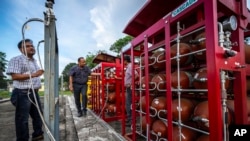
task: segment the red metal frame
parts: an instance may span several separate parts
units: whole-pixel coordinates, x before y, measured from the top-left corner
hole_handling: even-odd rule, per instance
[[[115,63],[103,62],[99,63],[96,67],[92,69],[92,72],[100,73],[100,76],[92,76],[92,84],[91,88],[92,102],[92,109],[97,115],[101,115],[101,117],[104,121],[108,122],[115,121],[121,119],[123,120],[121,121],[125,121],[125,117],[124,112],[126,111],[121,107],[125,107],[124,104],[124,96],[119,94],[121,94],[122,81],[123,80],[114,78],[106,77],[106,75],[105,71],[111,69],[109,68],[113,68],[115,69],[115,73],[117,77],[121,77],[121,73],[122,69],[120,61],[120,59],[116,59]],[[109,84],[115,85],[115,89],[116,99],[115,101],[116,111],[113,115],[108,115],[108,112],[104,109],[107,104],[108,104],[107,97],[107,95],[110,93],[104,88]],[[125,130],[124,126],[122,131],[124,135]]]
[[[132,55],[132,64],[135,57],[139,57],[138,52],[145,55],[144,56],[145,69],[143,70],[145,74],[145,81],[149,84],[149,62],[148,60],[150,52],[158,48],[160,43],[165,45],[166,71],[166,82],[171,82],[171,64],[170,47],[173,40],[177,38],[177,34],[173,28],[177,26],[177,22],[184,24],[189,24],[187,18],[197,18],[192,20],[196,21],[196,22],[182,30],[179,34],[184,35],[199,28],[204,27],[206,42],[206,57],[208,61],[204,64],[207,68],[208,102],[209,113],[214,113],[209,115],[209,128],[210,140],[223,140],[222,127],[223,123],[222,121],[221,88],[220,71],[224,70],[233,72],[234,82],[233,88],[235,108],[235,124],[250,124],[248,119],[246,98],[247,100],[246,85],[246,76],[250,76],[250,69],[249,65],[245,63],[244,38],[250,32],[244,32],[244,29],[250,26],[250,14],[246,7],[246,0],[239,1],[231,0],[199,0],[195,3],[176,16],[172,17],[171,13],[160,19],[134,38],[131,43],[132,44],[130,49],[123,52],[123,55],[128,54]],[[224,56],[225,50],[219,46],[218,39],[218,19],[224,16],[230,16],[233,15],[237,16],[238,28],[232,34],[231,40],[238,43],[238,46],[233,45],[233,50],[238,52],[235,56],[226,58]],[[136,137],[141,134],[136,129],[136,119],[138,111],[135,110],[135,90],[133,90],[133,119],[132,132],[130,135],[132,140],[136,140]],[[168,113],[171,113],[172,109],[172,99],[173,93],[171,90],[171,83],[166,83],[166,89],[167,109]],[[149,98],[149,85],[146,85],[145,91],[146,97],[146,116],[147,126],[149,126],[149,115],[150,111]],[[173,134],[172,115],[173,114],[168,114],[166,118],[168,123],[168,140],[173,140]],[[147,140],[150,140],[150,130],[147,130]],[[158,39],[159,33],[163,33],[162,39]],[[138,51],[138,46],[142,45],[145,47]],[[132,34],[136,34],[127,26],[125,31],[130,29]],[[152,46],[148,46],[148,42],[152,44]],[[154,14],[158,14],[156,10]],[[134,88],[135,88],[135,84],[133,83]]]

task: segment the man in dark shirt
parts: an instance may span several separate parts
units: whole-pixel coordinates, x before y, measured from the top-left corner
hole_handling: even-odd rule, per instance
[[[78,60],[78,65],[72,67],[69,72],[69,88],[74,94],[75,102],[78,114],[76,115],[80,118],[83,114],[85,117],[87,110],[87,86],[88,76],[93,75],[100,75],[97,73],[91,73],[91,71],[89,67],[85,65],[86,63],[85,59],[83,57],[79,57]],[[80,101],[80,94],[82,94],[82,104]],[[82,106],[82,110],[81,108]]]

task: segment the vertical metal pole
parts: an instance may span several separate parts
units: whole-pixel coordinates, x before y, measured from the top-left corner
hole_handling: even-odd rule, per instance
[[[52,2],[47,2],[46,4],[47,10],[45,14],[45,40],[44,38],[45,44],[45,71],[44,75],[45,79],[45,83],[44,104],[44,117],[50,131],[56,141],[59,140],[59,100],[58,95],[59,97],[58,89],[59,91],[58,82],[58,51],[56,35],[55,20],[55,15],[54,15],[52,10],[53,4]],[[49,141],[50,139],[47,133],[43,136],[45,137],[45,141]]]
[[[65,90],[64,89],[63,81],[63,77],[64,75],[62,73],[61,78],[61,91]]]

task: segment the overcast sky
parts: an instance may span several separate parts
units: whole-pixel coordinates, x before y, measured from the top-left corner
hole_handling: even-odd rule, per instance
[[[123,32],[123,30],[129,21],[144,4],[145,4],[146,0],[55,0],[54,11],[56,18],[56,25],[58,38],[59,52],[59,76],[66,65],[72,62],[77,62],[77,58],[81,56],[85,57],[90,52],[95,53],[99,50],[104,50],[109,51],[110,46],[117,40],[126,36]],[[46,9],[44,5],[46,0],[1,0],[0,17],[0,34],[1,32],[0,41],[0,51],[6,53],[7,60],[20,54],[19,50],[17,48],[17,44],[22,38],[22,34],[21,32],[22,26],[29,18],[37,18],[44,19],[43,13]],[[30,22],[27,29],[25,32],[25,38],[29,38],[33,40],[36,47],[38,42],[44,39],[44,25],[40,22]],[[44,51],[43,44],[40,44],[39,50],[42,62],[44,59]],[[36,55],[35,59],[39,59]]]
[[[55,0],[54,8],[54,12],[57,20],[56,21],[58,39],[59,51],[59,75],[66,65],[72,62],[76,62],[77,58],[81,56],[85,57],[90,52],[95,53],[99,50],[104,50],[108,51],[111,45],[117,40],[125,36],[122,32],[129,21],[145,3],[148,0]],[[43,19],[44,17],[43,13],[46,9],[44,5],[46,0],[1,0],[0,9],[0,34],[1,32],[0,41],[0,51],[4,52],[7,56],[7,60],[20,54],[19,50],[17,48],[17,44],[22,38],[21,29],[23,24],[30,18],[38,18]],[[44,39],[44,25],[40,22],[30,22],[27,29],[25,32],[25,38],[31,38],[34,42],[35,47],[39,41]],[[44,49],[42,44],[39,49],[42,62],[44,59]],[[250,0],[247,0],[248,7],[250,7]],[[38,59],[36,55],[36,59]]]

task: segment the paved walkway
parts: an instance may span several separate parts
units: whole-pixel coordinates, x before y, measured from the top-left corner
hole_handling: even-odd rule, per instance
[[[83,117],[75,117],[76,113],[74,101],[72,96],[69,96],[65,97],[60,97],[60,106],[59,113],[60,119],[59,123],[60,137],[60,141],[120,141],[125,141],[125,139],[118,133],[108,124],[98,117],[90,111],[87,112],[87,116]],[[14,107],[7,98],[2,100],[0,100],[0,140],[3,141],[15,141],[15,135],[14,112]],[[31,120],[30,123],[30,133],[32,128],[31,124]]]

